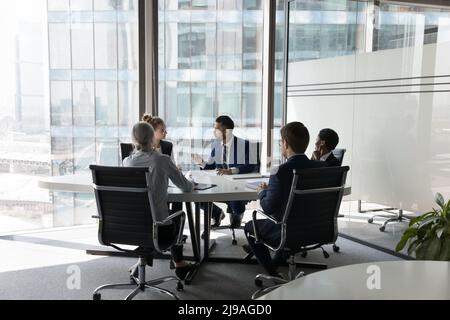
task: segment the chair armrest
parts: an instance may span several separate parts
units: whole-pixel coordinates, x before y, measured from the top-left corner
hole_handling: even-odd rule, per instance
[[[162,226],[169,222],[173,221],[175,218],[180,217],[180,225],[176,241],[177,246],[182,244],[182,239],[184,228],[185,222],[185,218],[186,214],[182,211],[179,211],[175,213],[166,218],[164,221],[154,222],[153,228],[157,228],[158,226]],[[154,237],[154,242],[155,248],[157,252],[162,253],[162,251],[159,246],[158,240],[155,236],[156,232],[153,233]]]
[[[273,217],[268,215],[261,210],[259,209],[258,209],[253,212],[252,220],[254,232],[255,240],[256,244],[257,243],[263,244],[271,250],[275,252],[279,251],[283,246],[283,241],[278,248],[274,248],[263,240],[261,242],[259,235],[259,230],[257,229],[256,218],[256,217],[258,213],[262,215],[277,225],[279,225],[283,226],[284,224],[283,222],[279,222],[274,218]]]
[[[253,212],[253,219],[256,220],[256,215],[259,214],[263,216],[276,224],[282,224],[282,222],[277,221],[275,218],[267,214],[262,210],[260,209],[258,209]]]
[[[259,235],[259,231],[257,227],[256,220],[257,215],[258,213],[260,214],[269,220],[275,223],[276,224],[281,224],[272,217],[268,215],[263,211],[259,209],[258,209],[254,211],[252,217],[252,221],[255,239],[256,243],[261,243]]]
[[[164,221],[155,222],[155,225],[160,226],[160,225],[164,225],[169,222],[170,222],[179,216],[183,216],[186,214],[182,211],[179,211],[175,213],[166,218]]]

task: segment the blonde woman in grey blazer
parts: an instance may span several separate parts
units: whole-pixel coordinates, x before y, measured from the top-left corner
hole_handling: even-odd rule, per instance
[[[173,162],[169,156],[159,153],[153,149],[154,130],[151,125],[145,122],[139,122],[133,127],[132,134],[132,139],[135,146],[135,151],[128,157],[123,160],[124,167],[149,167],[150,188],[157,191],[152,194],[152,200],[151,207],[154,217],[157,221],[163,221],[170,215],[168,203],[168,193],[163,191],[168,190],[169,178],[173,184],[185,192],[190,192],[194,190],[194,184],[186,178]],[[174,245],[171,250],[172,257],[175,264],[177,276],[184,281],[185,276],[196,266],[183,260],[183,245]],[[170,224],[159,228],[158,232],[160,241],[166,239],[169,241],[176,237],[176,231],[181,222],[178,218],[174,224]]]

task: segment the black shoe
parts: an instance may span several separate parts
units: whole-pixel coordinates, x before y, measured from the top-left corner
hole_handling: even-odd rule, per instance
[[[175,272],[176,276],[181,280],[185,280],[186,277],[189,273],[190,272],[196,268],[196,265],[194,264],[189,264],[183,267],[177,268],[176,267]]]
[[[240,227],[241,227],[243,216],[243,214],[239,215],[231,215],[230,218],[231,221],[230,226],[232,229],[236,229]]]
[[[218,228],[220,226],[221,222],[225,217],[225,213],[222,211],[221,210],[220,216],[219,218],[215,217],[212,218],[213,222],[211,226],[213,228]]]

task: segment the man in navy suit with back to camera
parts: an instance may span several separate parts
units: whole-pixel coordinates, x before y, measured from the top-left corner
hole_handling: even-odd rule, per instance
[[[210,158],[205,162],[202,157],[198,155],[192,156],[194,162],[204,170],[216,170],[218,175],[234,175],[251,173],[259,171],[259,166],[249,141],[236,137],[233,133],[235,125],[232,119],[228,116],[224,115],[217,118],[215,122],[214,133],[216,140],[212,142]],[[227,203],[229,212],[231,213],[230,220],[232,228],[238,228],[241,224],[247,201],[232,201]],[[212,213],[213,227],[219,227],[221,221],[225,216],[224,212],[218,206],[213,205]],[[202,209],[206,209],[205,205]]]
[[[301,122],[294,122],[285,126],[281,131],[281,147],[283,156],[288,160],[279,167],[277,172],[271,175],[269,184],[261,184],[257,191],[259,195],[260,204],[265,213],[273,217],[278,221],[282,220],[288,201],[291,189],[293,178],[293,171],[305,169],[323,167],[327,165],[325,162],[314,161],[309,159],[305,154],[310,141],[310,136],[307,128]],[[272,259],[268,248],[262,244],[255,243],[253,224],[250,222],[245,225],[245,232],[250,248],[243,247],[248,251],[252,250],[260,265],[264,267],[270,276],[279,276],[277,272],[278,257]],[[267,219],[256,221],[261,238],[267,242],[275,246],[279,245],[281,238],[281,227]]]

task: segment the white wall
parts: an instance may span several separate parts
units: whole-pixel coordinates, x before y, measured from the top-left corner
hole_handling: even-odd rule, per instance
[[[340,148],[348,149],[345,162],[352,167],[348,182],[352,185],[352,199],[359,199],[413,211],[422,212],[434,206],[434,193],[439,192],[450,198],[450,58],[450,42],[362,54],[335,58],[294,63],[289,64],[288,121],[301,121],[308,127],[314,140],[320,129],[327,127],[335,129],[341,136]],[[308,154],[312,152],[314,147],[312,142]]]

